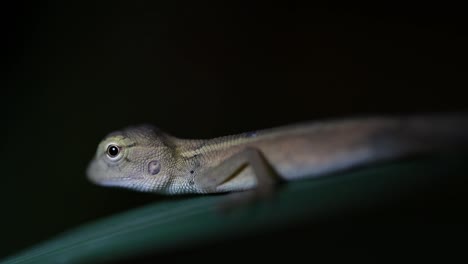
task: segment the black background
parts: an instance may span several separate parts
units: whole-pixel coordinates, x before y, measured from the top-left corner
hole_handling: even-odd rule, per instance
[[[468,36],[464,19],[466,10],[460,6],[426,3],[422,6],[396,5],[391,6],[312,4],[285,2],[278,4],[269,3],[203,4],[199,2],[163,1],[136,2],[130,1],[94,2],[75,5],[58,1],[26,3],[14,1],[1,6],[4,84],[1,93],[2,132],[1,157],[2,178],[1,205],[1,257],[87,221],[156,200],[159,196],[95,187],[85,179],[84,171],[95,150],[97,143],[109,132],[124,126],[141,123],[152,123],[177,136],[206,138],[307,120],[355,115],[467,110],[466,97],[462,94],[467,85],[466,71]]]

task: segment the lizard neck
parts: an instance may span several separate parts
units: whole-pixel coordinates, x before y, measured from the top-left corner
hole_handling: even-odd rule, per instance
[[[180,156],[184,158],[189,158],[196,157],[200,155],[204,155],[210,153],[224,150],[241,145],[252,142],[257,140],[255,134],[251,133],[242,133],[244,134],[233,135],[221,137],[205,140],[196,140],[178,139],[176,146],[176,153]]]
[[[198,153],[198,150],[204,146],[208,140],[190,139],[181,139],[177,138],[174,140],[175,146],[174,145],[175,153],[176,153],[178,157],[187,158],[197,157],[197,154],[201,154],[203,153]]]

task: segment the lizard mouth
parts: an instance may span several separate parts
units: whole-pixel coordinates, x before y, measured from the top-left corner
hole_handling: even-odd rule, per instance
[[[108,173],[104,173],[102,166],[98,162],[94,161],[89,164],[86,173],[87,177],[90,181],[98,185],[107,186],[122,186],[126,185],[126,183],[138,180],[142,180],[144,178],[141,176],[134,175],[122,176],[117,175],[114,173],[112,174]]]

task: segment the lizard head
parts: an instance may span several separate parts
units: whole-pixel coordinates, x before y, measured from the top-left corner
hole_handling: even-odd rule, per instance
[[[87,167],[87,175],[90,180],[96,184],[104,186],[111,186],[127,188],[142,191],[150,191],[154,192],[163,191],[170,182],[172,158],[173,153],[172,149],[172,137],[156,128],[148,125],[140,125],[142,126],[130,127],[114,132],[106,136],[99,144],[94,158]]]

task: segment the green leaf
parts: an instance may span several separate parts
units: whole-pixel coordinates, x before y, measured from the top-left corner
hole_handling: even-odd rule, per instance
[[[272,198],[237,208],[227,213],[222,213],[218,206],[225,200],[225,195],[214,195],[178,197],[131,210],[78,227],[37,245],[5,260],[1,263],[90,263],[117,260],[123,257],[135,256],[149,252],[156,253],[182,247],[188,247],[205,242],[234,238],[258,232],[272,230],[280,226],[307,218],[311,223],[345,210],[351,210],[377,205],[394,198],[412,193],[438,179],[454,173],[467,170],[466,156],[458,156],[433,157],[382,164],[332,176],[293,182],[283,185]]]

